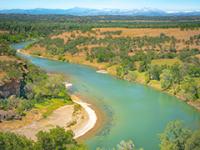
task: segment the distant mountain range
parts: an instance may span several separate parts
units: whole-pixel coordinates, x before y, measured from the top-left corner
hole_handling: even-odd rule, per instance
[[[82,8],[74,7],[76,8],[64,9],[44,9],[40,8],[34,9],[14,9],[0,10],[0,14],[35,14],[33,15],[42,14],[60,14],[64,15],[83,16],[98,16],[103,15],[101,16],[108,15],[112,15],[131,16],[200,16],[200,10],[194,11],[183,11],[169,12],[157,9],[152,9],[148,8],[140,9],[127,10],[117,9],[98,9]]]

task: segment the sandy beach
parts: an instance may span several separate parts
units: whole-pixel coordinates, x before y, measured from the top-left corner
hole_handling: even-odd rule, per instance
[[[36,140],[36,136],[35,135],[40,131],[47,131],[47,130],[52,128],[58,126],[65,128],[67,130],[72,130],[74,133],[74,138],[78,138],[86,133],[94,127],[97,121],[97,117],[95,111],[89,107],[89,104],[85,103],[78,98],[77,96],[73,95],[71,95],[72,99],[73,100],[75,104],[71,105],[66,105],[56,110],[48,117],[37,121],[33,121],[32,123],[17,129],[11,131],[25,136],[34,140]],[[77,105],[77,104],[81,106],[80,109],[75,111],[75,105]]]
[[[7,122],[0,125],[0,129],[2,130],[7,129],[11,131],[19,134],[24,135],[34,140],[36,139],[36,135],[39,131],[43,130],[44,131],[54,127],[59,126],[64,128],[67,130],[72,130],[74,133],[74,138],[78,138],[81,137],[87,133],[92,129],[94,128],[97,122],[97,115],[94,109],[95,108],[92,108],[90,104],[83,102],[79,97],[75,95],[71,95],[72,101],[73,99],[74,104],[70,105],[66,105],[55,110],[51,115],[46,118],[42,118],[41,115],[35,115],[37,116],[35,120],[29,121],[29,123],[22,125],[24,123],[20,123],[20,121]],[[66,89],[70,88],[72,85],[71,83],[65,82]],[[75,110],[75,105],[79,105],[81,106],[79,110]],[[12,125],[16,123],[17,123],[16,128],[14,127],[10,128],[10,126],[14,126]],[[18,49],[17,52],[21,54],[21,49]]]
[[[80,124],[80,126],[73,129],[72,129],[75,135],[74,138],[78,138],[82,136],[92,129],[93,128],[94,128],[97,121],[97,116],[95,112],[90,106],[90,104],[88,104],[80,100],[77,96],[73,95],[71,96],[74,102],[79,105],[83,108],[86,114],[87,119],[84,120],[82,124],[81,126]]]
[[[105,70],[98,70],[95,72],[103,74],[107,74],[109,73]]]
[[[72,130],[74,133],[74,138],[76,139],[81,137],[87,133],[92,129],[94,128],[97,122],[97,116],[95,111],[90,106],[90,104],[83,102],[80,98],[75,95],[71,95],[71,97],[74,103],[65,105],[57,109],[51,114],[46,118],[43,118],[41,114],[38,112],[32,112],[22,120],[10,121],[0,123],[0,130],[4,131],[8,131],[15,132],[15,133],[23,135],[31,139],[36,140],[36,134],[40,131],[46,131],[57,126],[63,127],[67,130]]]

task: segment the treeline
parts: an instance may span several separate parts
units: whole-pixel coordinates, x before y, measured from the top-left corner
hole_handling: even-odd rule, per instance
[[[50,55],[62,55],[67,52],[72,53],[70,54],[74,54],[78,52],[80,50],[76,47],[79,45],[85,43],[83,44],[87,43],[92,40],[92,38],[84,37],[78,37],[80,38],[72,39],[68,39],[70,40],[66,43],[64,43],[64,40],[59,38],[53,38],[55,39],[50,38],[46,38],[41,40],[34,44],[39,44],[40,46],[45,47],[45,48]],[[40,55],[40,52],[39,52],[37,53],[36,54],[36,55]]]
[[[139,76],[136,72],[144,73],[145,83],[148,84],[151,80],[158,81],[158,82],[163,90],[166,91],[171,91],[169,92],[175,95],[181,95],[181,99],[182,98],[186,100],[196,100],[200,99],[200,89],[199,85],[200,71],[200,62],[199,58],[195,57],[195,55],[200,53],[200,51],[198,50],[188,50],[184,51],[180,51],[178,54],[174,54],[174,58],[175,57],[181,60],[181,61],[182,62],[169,65],[167,63],[164,65],[156,65],[152,64],[152,60],[154,60],[158,59],[158,61],[164,56],[153,52],[143,53],[145,52],[139,52],[137,53],[133,56],[122,61],[120,66],[117,69],[117,76],[124,79],[131,81],[137,81],[137,77]],[[165,61],[165,59],[162,60]],[[135,65],[138,64],[137,66]]]
[[[74,136],[72,132],[73,131],[65,131],[65,129],[64,128],[56,127],[57,128],[53,128],[48,131],[41,131],[37,133],[36,138],[37,136],[37,141],[34,141],[29,139],[24,136],[19,135],[9,132],[0,132],[0,149],[5,150],[11,150],[15,149],[20,150],[89,150],[85,145],[81,144],[80,144],[73,138]],[[126,141],[122,140],[121,142],[114,147],[109,149],[117,150],[143,150],[142,148],[138,149],[135,145],[131,140]],[[97,147],[96,150],[106,150],[107,148],[106,149],[102,147]]]
[[[106,45],[101,48],[107,49],[114,52],[115,56],[116,56],[122,57],[122,59],[125,57],[129,57],[129,53],[137,51],[141,51],[145,50],[146,51],[150,51],[169,52],[176,52],[176,42],[177,40],[173,37],[166,36],[165,34],[161,34],[160,36],[154,37],[146,37],[148,36],[140,37],[132,37],[134,38],[129,37],[125,37],[113,38],[109,36],[102,39],[96,40],[98,39],[91,39],[89,43],[85,43],[84,45],[91,44]],[[97,57],[94,55],[92,55],[92,57]],[[94,52],[96,48],[93,48]]]
[[[57,150],[55,149],[64,150],[88,150],[88,149],[85,145],[77,143],[73,138],[73,133],[70,131],[66,131],[62,128],[58,127],[51,129],[48,131],[41,131],[36,135],[37,139],[37,141],[35,141],[28,139],[24,136],[23,136],[8,132],[0,132],[0,149],[5,150],[11,150],[15,149],[26,150]],[[183,123],[177,120],[178,121],[173,121],[167,124],[166,128],[164,129],[163,133],[159,134],[160,141],[160,145],[159,146],[161,150],[199,150],[200,146],[199,140],[200,140],[200,129],[194,130],[184,127]],[[139,149],[135,147],[135,145],[131,140],[125,141],[122,140],[117,146],[112,148],[114,150],[144,150],[141,148]],[[105,150],[104,148],[100,147],[99,147],[95,149],[98,150]]]
[[[148,21],[135,22],[129,21],[125,22],[119,21],[117,21],[113,22],[108,19],[112,20],[112,16],[106,18],[109,20],[105,22],[101,22],[102,16],[92,17],[80,17],[60,15],[27,15],[1,14],[0,17],[0,30],[4,30],[9,31],[10,34],[16,34],[16,33],[25,38],[43,37],[47,36],[51,34],[59,33],[63,31],[68,31],[75,30],[88,31],[95,27],[95,28],[106,27],[115,27],[138,28],[173,28],[190,29],[199,28],[200,26],[200,21],[193,21],[194,17],[189,17],[184,21],[174,20],[172,16],[172,21],[168,17],[169,21],[166,21],[166,19],[162,19],[162,17],[159,18],[161,21],[158,22],[157,20],[153,21],[151,17],[147,18],[141,17],[142,20],[146,20]]]
[[[165,57],[176,57],[172,55],[177,51],[176,48],[176,44],[179,43],[176,38],[167,36],[164,34],[160,34],[160,36],[154,37],[146,37],[148,36],[140,37],[122,37],[114,38],[112,37],[113,33],[114,32],[107,32],[102,34],[107,36],[107,37],[98,39],[91,36],[87,37],[85,37],[81,36],[77,38],[75,37],[70,37],[70,38],[66,44],[63,39],[56,38],[52,39],[50,38],[46,38],[38,42],[39,45],[46,48],[48,53],[55,55],[63,54],[67,52],[74,54],[80,51],[86,51],[88,50],[87,45],[99,45],[99,47],[92,48],[92,52],[87,54],[88,59],[91,60],[97,58],[102,55],[97,53],[102,53],[102,50],[106,51],[108,51],[104,53],[102,57],[106,56],[107,52],[109,53],[113,53],[114,56],[124,57],[128,57],[129,53],[137,51],[144,51],[142,50],[149,51],[158,51],[166,53],[166,55],[169,54],[169,55]],[[115,34],[119,35],[122,33],[119,31],[115,32],[114,33]],[[86,47],[81,49],[80,48],[76,47],[81,45]]]

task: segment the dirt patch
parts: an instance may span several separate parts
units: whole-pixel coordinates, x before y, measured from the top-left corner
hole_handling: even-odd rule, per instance
[[[0,34],[5,34],[10,32],[4,30],[0,30]]]
[[[31,123],[27,125],[22,127],[15,130],[13,130],[13,132],[24,135],[29,138],[33,139],[34,140],[36,139],[35,135],[40,131],[42,130],[43,131],[49,130],[51,128],[58,126],[62,127],[66,127],[68,122],[71,120],[73,111],[73,105],[66,105],[54,111],[48,118],[44,119],[36,120]]]
[[[95,28],[92,30],[96,31],[105,32],[122,31],[121,35],[119,36],[128,37],[135,37],[140,36],[138,37],[147,36],[158,36],[162,33],[163,33],[169,36],[173,36],[178,39],[188,39],[192,36],[200,34],[200,30],[187,30],[182,31],[178,28],[170,28],[166,29],[160,28],[136,28],[132,29],[128,28]]]
[[[0,61],[20,61],[20,60],[13,56],[8,56],[2,55],[4,56],[0,56]]]
[[[5,78],[6,77],[6,73],[2,71],[0,71],[0,82],[1,84],[1,80]]]
[[[0,130],[3,131],[11,131],[22,127],[32,123],[34,121],[40,120],[42,118],[42,114],[36,110],[34,109],[32,110],[26,114],[26,116],[22,118],[22,120],[6,121],[5,121],[1,123],[0,124]]]

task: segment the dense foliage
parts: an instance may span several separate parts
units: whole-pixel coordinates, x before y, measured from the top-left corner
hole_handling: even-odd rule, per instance
[[[100,38],[95,38],[100,32],[91,28],[112,27],[137,28],[179,28],[182,30],[188,30],[199,29],[200,26],[199,17],[146,17],[110,16],[80,17],[60,15],[17,15],[13,14],[9,15],[0,15],[0,52],[0,56],[7,56],[14,60],[0,61],[0,71],[7,75],[2,80],[6,82],[10,80],[17,80],[21,83],[19,96],[13,96],[0,99],[0,109],[6,111],[13,110],[19,115],[24,115],[38,103],[43,103],[51,99],[67,100],[71,100],[64,86],[62,77],[53,75],[48,76],[44,71],[15,56],[16,51],[9,47],[9,43],[18,42],[32,38],[37,38],[39,41],[31,45],[27,48],[37,45],[45,48],[47,54],[51,56],[57,56],[61,60],[65,60],[64,56],[69,53],[75,55],[82,52],[86,54],[86,59],[91,62],[103,63],[107,63],[107,66],[116,66],[115,70],[118,77],[125,80],[140,82],[151,85],[155,84],[162,90],[178,96],[185,100],[199,101],[200,97],[200,68],[199,49],[190,47],[192,45],[196,47],[200,46],[200,35],[191,36],[190,39],[177,40],[174,36],[169,36],[162,33],[158,36],[150,36],[132,37],[120,36],[122,31],[109,31],[100,33]],[[56,128],[46,132],[39,132],[37,135],[38,141],[34,142],[22,136],[16,135],[12,133],[0,133],[0,149],[10,150],[13,149],[29,149],[46,150],[63,149],[82,150],[86,148],[74,141],[72,132],[66,132],[61,128]],[[160,146],[162,150],[198,150],[200,146],[200,135],[199,131],[192,131],[183,127],[180,122],[172,122],[167,126],[165,130],[160,136],[161,142]],[[126,149],[129,150],[136,149],[132,141],[122,141],[115,149],[122,150]],[[53,39],[51,35],[55,36],[63,32],[76,30],[78,33],[73,32],[67,42],[63,39],[57,37]],[[33,54],[37,55],[41,55],[42,51],[34,51]],[[182,49],[177,49],[177,45],[184,45]],[[170,63],[175,60],[175,63]],[[92,48],[87,47],[88,45]]]
[[[160,149],[163,150],[199,150],[200,146],[200,130],[194,131],[192,131],[182,126],[184,125],[179,121],[173,121],[175,122],[170,122],[167,126],[164,131],[160,136],[161,143],[160,145]]]
[[[26,137],[14,134],[15,133],[5,132],[0,132],[0,149],[3,150],[14,150],[12,149],[21,150],[86,150],[86,147],[83,145],[77,143],[73,138],[73,133],[70,131],[66,131],[62,128],[58,127],[51,129],[48,131],[40,131],[37,135],[37,140],[36,142],[26,138]]]
[[[183,29],[186,28],[196,28],[200,26],[200,21],[193,21],[193,19],[199,20],[199,17],[155,17],[139,17],[123,16],[125,17],[117,16],[107,16],[101,17],[103,16],[84,17],[60,15],[30,15],[4,14],[0,14],[0,30],[4,30],[8,31],[12,35],[17,33],[17,36],[13,37],[12,41],[18,41],[18,39],[46,36],[53,33],[58,33],[62,31],[71,30],[78,30],[87,31],[94,27],[117,27],[140,28],[162,28],[179,27]],[[184,18],[184,21],[180,20]],[[115,21],[115,19],[118,20],[119,21]],[[114,22],[111,21],[114,20]],[[113,34],[119,34],[118,33]]]
[[[49,100],[54,98],[67,101],[71,101],[71,99],[67,92],[65,87],[63,83],[63,77],[56,75],[51,75],[49,76],[43,71],[39,68],[20,58],[15,55],[16,51],[10,47],[11,41],[3,36],[4,35],[0,35],[0,57],[5,58],[2,60],[0,60],[0,73],[4,73],[5,75],[0,81],[2,86],[7,83],[13,83],[13,89],[19,88],[19,93],[15,93],[14,95],[10,95],[10,97],[4,97],[0,96],[0,110],[9,111],[14,111],[15,114],[21,116],[26,114],[26,112],[33,108],[37,103],[42,103]],[[19,85],[19,87],[16,87],[16,84]]]
[[[21,81],[20,97],[9,97],[5,99],[0,100],[0,108],[7,111],[10,110],[16,110],[16,112],[20,115],[24,115],[26,111],[30,110],[35,104],[44,102],[50,99],[55,98],[62,100],[69,100],[71,101],[70,97],[67,93],[66,89],[63,83],[63,77],[58,75],[53,75],[47,76],[47,74],[38,68],[30,64],[26,64],[26,73],[19,67],[24,68],[24,65],[15,65],[18,63],[10,62],[6,62],[1,63],[0,68],[7,72],[8,75],[5,77],[10,78],[19,79],[20,83]],[[3,66],[6,65],[6,67]],[[7,66],[8,70],[6,68]],[[8,67],[9,64],[9,69]]]
[[[4,39],[5,38],[0,35],[0,56],[5,55],[15,55],[16,51],[14,49],[10,48],[9,42],[8,41]]]

